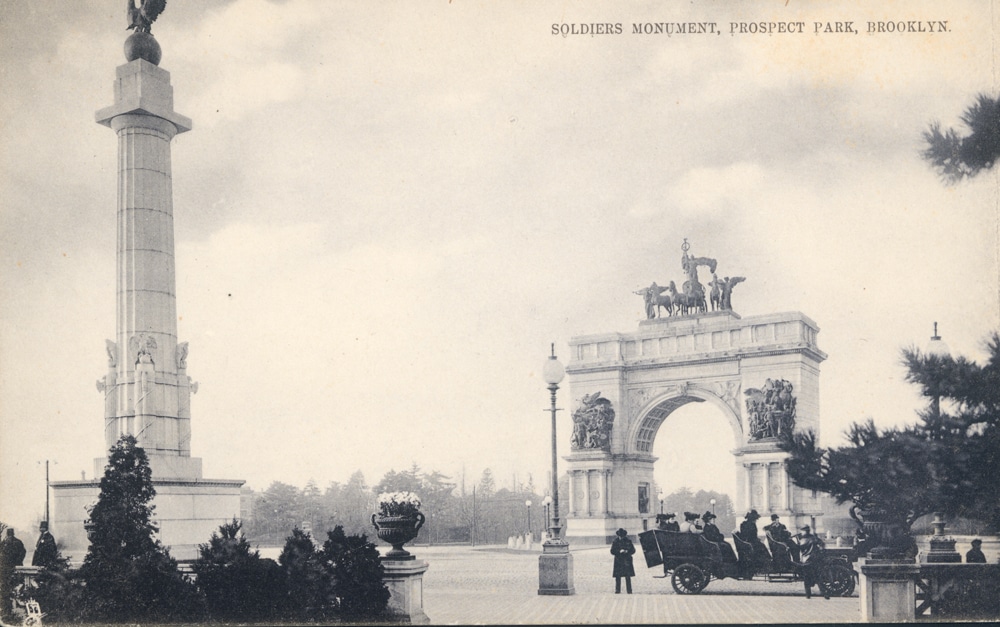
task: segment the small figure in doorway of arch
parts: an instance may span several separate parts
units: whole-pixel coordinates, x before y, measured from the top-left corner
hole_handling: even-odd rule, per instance
[[[635,576],[632,556],[635,552],[635,546],[628,537],[628,533],[625,529],[621,528],[616,531],[616,537],[612,544],[610,552],[614,557],[613,575],[615,579],[615,594],[621,593],[621,577],[625,578],[627,595],[632,593],[631,577]]]

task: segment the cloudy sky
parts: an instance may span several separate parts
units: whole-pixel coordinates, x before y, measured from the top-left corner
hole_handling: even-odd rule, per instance
[[[174,86],[175,108],[195,125],[172,142],[180,341],[189,341],[188,371],[201,386],[193,401],[193,455],[203,457],[206,477],[244,478],[258,490],[271,482],[344,481],[359,468],[373,484],[388,470],[416,464],[472,483],[490,466],[502,487],[529,474],[541,485],[548,466],[548,394],[539,375],[551,341],[562,356],[574,335],[635,330],[644,313],[638,287],[678,278],[681,240],[748,280],[734,292],[734,309],[743,316],[801,310],[820,325],[822,437],[835,445],[850,422],[872,416],[881,426],[910,422],[922,401],[903,379],[899,349],[928,342],[934,320],[953,352],[982,359],[984,337],[998,326],[998,174],[948,187],[920,160],[921,133],[933,119],[951,126],[978,92],[998,92],[997,5],[980,2],[678,2],[321,2],[317,0],[173,0],[153,28]],[[93,114],[113,101],[112,85],[126,35],[122,0],[1,1],[0,26],[0,518],[24,525],[44,510],[44,459],[52,460],[52,479],[78,479],[103,452],[103,405],[94,382],[106,372],[105,339],[115,335],[116,138]],[[656,443],[658,479],[668,487],[732,489],[728,473],[684,473],[694,463],[730,467],[728,428],[722,415],[690,409],[667,420]],[[633,35],[632,23],[716,21],[719,35]],[[947,21],[947,32],[866,34],[867,21]],[[730,22],[805,21],[804,34],[730,34]],[[621,35],[552,35],[553,24],[622,23]],[[862,33],[814,34],[814,22],[849,21]],[[568,452],[568,415],[562,414],[560,445]],[[576,406],[564,389],[560,406]]]

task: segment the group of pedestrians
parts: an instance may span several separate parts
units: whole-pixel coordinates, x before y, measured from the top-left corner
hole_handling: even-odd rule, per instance
[[[7,528],[6,533],[0,544],[0,599],[4,600],[0,614],[0,618],[10,619],[10,608],[7,600],[17,584],[15,569],[23,565],[27,552],[23,543],[16,535],[14,528]],[[54,538],[48,530],[48,522],[43,520],[40,525],[40,534],[32,558],[32,566],[45,567],[51,566],[59,557],[59,552]]]

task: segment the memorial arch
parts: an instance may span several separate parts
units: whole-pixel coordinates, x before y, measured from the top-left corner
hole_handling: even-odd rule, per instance
[[[737,493],[732,495],[739,519],[751,507],[762,514],[779,513],[787,524],[812,523],[822,514],[822,496],[793,486],[784,467],[787,454],[778,447],[779,437],[787,432],[811,429],[819,433],[819,366],[827,356],[817,345],[818,325],[800,311],[743,317],[731,310],[731,280],[717,311],[706,311],[703,285],[698,282],[697,265],[710,266],[716,288],[715,259],[688,257],[686,240],[681,264],[688,277],[684,290],[695,303],[701,295],[701,306],[663,318],[649,304],[663,291],[679,294],[671,281],[667,289],[655,285],[639,292],[646,297],[648,319],[641,322],[635,332],[580,336],[571,339],[567,370],[573,420],[570,455],[566,456],[569,489],[560,501],[567,518],[566,538],[572,543],[608,543],[621,526],[634,533],[655,524],[654,463],[653,444],[667,416],[688,403],[710,403],[729,423],[733,436],[730,442],[691,442],[694,447],[723,446],[733,454]]]

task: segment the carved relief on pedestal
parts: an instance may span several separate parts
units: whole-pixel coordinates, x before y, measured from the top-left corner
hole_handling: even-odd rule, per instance
[[[129,356],[132,360],[132,364],[149,363],[155,364],[154,354],[157,348],[157,344],[155,338],[142,333],[132,336],[129,340]]]
[[[571,438],[571,450],[587,449],[610,450],[611,433],[615,417],[615,413],[609,400],[600,396],[600,391],[583,397],[580,406],[572,413],[573,427]]]
[[[178,370],[182,370],[186,369],[186,359],[188,354],[189,346],[188,342],[182,342],[177,345],[176,350],[176,366]]]
[[[108,357],[108,364],[109,368],[114,368],[117,366],[118,358],[118,347],[116,342],[106,339],[106,350]]]

